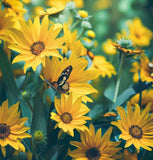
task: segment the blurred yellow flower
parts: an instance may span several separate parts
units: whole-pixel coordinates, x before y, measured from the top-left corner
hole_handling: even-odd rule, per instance
[[[22,0],[23,3],[28,4],[32,1],[30,0]]]
[[[117,52],[112,44],[114,42],[110,39],[107,39],[106,42],[102,43],[102,48],[106,54],[113,55],[117,53]]]
[[[133,68],[130,69],[130,72],[133,72],[133,80],[136,84],[139,80],[139,78],[138,71],[139,73],[141,66],[140,67],[140,63],[136,62],[133,62],[132,65]]]
[[[60,93],[74,92],[80,95],[85,95],[93,93],[97,93],[97,90],[92,87],[87,81],[91,80],[95,78],[96,78],[97,74],[95,71],[87,70],[84,69],[88,66],[87,65],[88,61],[84,58],[71,59],[71,56],[69,59],[65,58],[60,61],[57,57],[52,57],[52,60],[50,60],[47,56],[46,59],[46,65],[47,66],[43,67],[43,76],[46,82],[47,79],[47,83],[55,89]]]
[[[81,131],[79,130],[84,131],[88,129],[84,124],[86,123],[86,120],[91,120],[91,118],[83,115],[88,113],[90,110],[86,105],[82,104],[81,105],[82,99],[82,97],[80,97],[75,100],[73,100],[72,95],[72,93],[68,94],[70,95],[66,95],[62,94],[61,97],[61,99],[59,99],[55,97],[55,108],[57,112],[57,114],[53,112],[51,112],[51,117],[49,117],[57,122],[55,128],[58,127],[62,129],[63,131],[68,133],[69,135],[74,136],[74,129]]]
[[[90,131],[81,132],[80,138],[81,140],[81,142],[75,141],[70,141],[70,144],[78,148],[72,151],[68,149],[68,153],[73,159],[78,160],[110,160],[114,160],[119,158],[118,152],[122,149],[121,148],[117,147],[120,143],[121,142],[114,142],[110,141],[110,139],[112,131],[113,128],[111,127],[107,130],[103,136],[102,135],[101,127],[95,134],[95,129],[93,125],[91,124],[90,123],[89,130]]]
[[[132,40],[135,44],[143,47],[145,46],[149,46],[150,44],[150,42],[153,37],[153,32],[146,27],[144,26],[143,25],[140,18],[136,17],[138,18],[133,19],[133,20],[131,23],[129,20],[128,24],[130,35],[130,36]]]
[[[87,36],[92,39],[96,38],[94,37],[96,36],[94,31],[92,30],[88,30],[87,32]]]
[[[117,107],[117,111],[121,118],[121,120],[119,120],[111,122],[111,124],[116,126],[117,127],[121,130],[121,133],[119,137],[120,138],[124,140],[126,140],[125,149],[133,144],[139,153],[140,147],[150,151],[153,150],[149,147],[153,147],[153,135],[152,137],[153,129],[153,114],[149,115],[150,107],[150,105],[147,105],[143,111],[141,112],[138,104],[135,104],[135,108],[133,111],[133,107],[128,102],[127,109],[127,113],[126,113],[124,108],[120,107]]]
[[[143,56],[140,60],[141,60],[141,67],[140,71],[141,79],[142,81],[153,82],[153,60],[151,61],[150,62],[147,56]]]
[[[112,1],[110,0],[98,0],[97,2],[96,0],[93,6],[94,11],[95,10],[99,10],[106,9],[112,6]]]
[[[10,29],[14,28],[14,25],[15,23],[12,16],[8,16],[7,13],[6,9],[5,9],[2,11],[0,7],[0,42],[1,44],[1,39],[5,41],[10,41],[9,32]]]
[[[23,15],[21,14],[26,13],[26,11],[23,7],[23,3],[19,0],[2,0],[2,4],[9,10],[13,10],[17,15]]]
[[[124,149],[124,152],[122,157],[118,159],[121,160],[137,160],[138,158],[137,157],[137,153],[136,152],[132,153],[127,149]]]
[[[40,22],[39,17],[35,18],[33,24],[31,20],[29,20],[29,25],[27,25],[24,21],[20,21],[22,28],[21,26],[21,31],[16,30],[12,30],[12,37],[15,43],[16,44],[9,45],[9,48],[16,51],[20,53],[20,54],[15,57],[12,63],[21,62],[19,61],[24,61],[26,62],[24,66],[24,73],[28,67],[33,67],[31,68],[35,71],[38,65],[42,63],[45,67],[45,56],[56,56],[62,58],[62,57],[59,53],[58,49],[62,48],[64,42],[62,37],[58,38],[57,37],[62,28],[62,24],[57,23],[51,26],[49,30],[48,29],[48,22],[49,24],[48,15],[43,18],[41,25]]]
[[[104,77],[108,76],[110,79],[113,74],[116,75],[116,71],[115,71],[114,67],[110,62],[106,61],[105,57],[98,55],[96,56],[94,56],[92,63],[93,61],[93,63],[91,67],[90,66],[90,70],[92,70],[99,73],[99,76],[100,74],[103,78]]]
[[[8,102],[7,100],[2,103],[2,107],[0,107],[0,144],[3,155],[4,157],[6,154],[5,148],[8,144],[16,150],[20,151],[25,152],[25,148],[23,144],[21,142],[22,139],[26,138],[30,138],[32,136],[29,134],[25,132],[29,129],[29,127],[25,127],[24,123],[26,122],[28,118],[20,118],[20,112],[18,112],[19,104],[19,103],[12,105],[9,109]]]
[[[141,100],[141,107],[140,105],[141,109],[142,109],[147,106],[147,104],[151,103],[150,109],[151,107],[150,112],[153,112],[153,89],[150,89],[148,92],[147,90],[143,91],[141,97],[142,95]],[[131,98],[130,101],[129,100],[131,106],[134,106],[135,104],[139,104],[139,102],[140,94],[137,94]]]
[[[89,16],[88,15],[87,11],[83,10],[79,10],[78,13],[79,14],[81,18],[85,18]]]

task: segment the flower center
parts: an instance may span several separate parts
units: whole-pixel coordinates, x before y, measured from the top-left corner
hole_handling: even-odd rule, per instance
[[[94,148],[90,148],[90,149],[85,152],[87,153],[85,153],[87,158],[90,160],[99,160],[99,159],[101,155],[100,150],[99,152],[99,148],[98,150],[95,146]]]
[[[151,69],[153,69],[153,63],[149,62],[151,63],[148,63],[148,67]]]
[[[141,128],[137,125],[131,125],[131,127],[129,129],[129,134],[133,137],[139,139],[143,138],[142,137],[142,133],[143,134],[142,128]]]
[[[45,44],[43,42],[39,41],[38,42],[34,42],[30,48],[31,48],[31,50],[32,54],[37,55],[39,55],[45,48]]]
[[[0,126],[0,139],[4,139],[9,136],[10,132],[10,127],[5,124],[6,123],[1,123]]]
[[[61,119],[65,124],[66,122],[66,124],[71,122],[72,120],[73,119],[71,114],[67,112],[65,112],[61,115]]]

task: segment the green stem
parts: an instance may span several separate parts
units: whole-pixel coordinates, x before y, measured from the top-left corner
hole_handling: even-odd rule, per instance
[[[125,56],[125,54],[123,53],[121,53],[121,58],[119,67],[118,71],[118,75],[116,83],[116,87],[113,101],[115,103],[116,102],[119,90],[120,82],[121,76],[123,65],[124,60]]]
[[[81,21],[79,18],[72,26],[71,29],[72,32]]]
[[[79,40],[85,32],[86,30],[84,27],[82,31],[80,34],[77,38],[77,40]]]
[[[142,92],[140,92],[139,95],[139,106],[141,107],[142,94]]]
[[[27,101],[27,103],[32,113],[33,113],[33,107],[31,105],[29,101]]]

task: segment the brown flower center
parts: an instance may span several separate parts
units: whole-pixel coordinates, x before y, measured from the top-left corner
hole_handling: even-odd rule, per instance
[[[67,112],[64,112],[61,116],[61,120],[65,123],[67,124],[71,122],[72,120],[73,119],[71,114]]]
[[[39,55],[45,48],[45,44],[43,42],[39,41],[35,42],[34,42],[30,48],[31,48],[31,50],[32,54],[37,55]]]
[[[10,132],[10,127],[8,126],[6,125],[8,124],[2,123],[0,125],[0,139],[4,139],[9,136]]]
[[[85,152],[87,153],[85,153],[87,158],[90,160],[99,160],[99,159],[101,155],[101,153],[98,148],[94,147],[95,148],[90,148],[90,149]]]
[[[129,129],[129,134],[134,138],[141,139],[143,134],[142,128],[141,128],[137,125],[131,125],[131,127]]]

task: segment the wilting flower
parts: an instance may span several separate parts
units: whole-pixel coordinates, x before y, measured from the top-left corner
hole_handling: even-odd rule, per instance
[[[97,90],[92,87],[87,81],[91,80],[97,77],[97,72],[89,70],[85,70],[85,69],[87,66],[88,61],[84,58],[82,58],[72,59],[71,56],[68,60],[66,57],[60,61],[57,57],[52,57],[51,61],[47,56],[46,59],[46,65],[47,66],[43,67],[43,79],[52,87],[60,93],[74,92],[80,95],[85,95],[90,94],[95,92],[96,94]]]
[[[141,22],[140,18],[136,17],[138,18],[133,19],[133,21],[132,22],[128,22],[128,24],[130,35],[131,38],[136,45],[139,45],[143,47],[144,46],[149,46],[150,44],[151,39],[153,38],[153,34],[152,31],[147,28],[148,27],[143,26],[142,22]]]
[[[23,5],[21,1],[19,0],[2,0],[2,4],[9,10],[13,10],[17,15],[21,15],[27,11],[23,8]]]
[[[147,58],[149,57],[143,56],[141,59],[141,66],[140,71],[141,79],[142,81],[153,82],[153,60],[151,61]]]
[[[24,123],[26,122],[28,118],[20,118],[20,112],[18,112],[19,103],[17,103],[13,105],[9,108],[8,107],[8,102],[6,99],[5,103],[4,101],[1,108],[0,106],[0,144],[2,151],[2,152],[5,157],[6,151],[5,153],[5,148],[8,144],[9,145],[15,149],[15,150],[19,150],[25,152],[25,148],[21,141],[24,138],[29,138],[32,136],[29,134],[25,132],[29,129],[29,127],[25,127]]]
[[[112,124],[118,127],[121,131],[121,133],[119,137],[120,138],[124,140],[126,140],[125,149],[133,144],[139,153],[140,147],[150,151],[153,150],[149,147],[153,147],[153,135],[152,137],[153,129],[153,114],[149,115],[150,107],[149,103],[142,112],[140,112],[140,108],[138,104],[135,104],[135,107],[133,111],[133,107],[128,102],[127,109],[127,113],[126,113],[124,108],[120,107],[117,107],[117,111],[121,118],[121,120],[113,121]]]
[[[121,143],[119,142],[114,142],[110,141],[110,137],[112,132],[112,127],[107,130],[103,136],[102,135],[101,128],[95,133],[94,125],[90,124],[89,129],[89,131],[81,132],[81,142],[73,141],[70,142],[70,144],[78,148],[72,151],[70,150],[69,149],[68,153],[73,159],[78,160],[103,160],[107,159],[114,160],[120,157],[119,156],[117,153],[118,152],[122,149],[118,147],[117,146]]]
[[[107,61],[106,60],[103,56],[94,56],[93,61],[93,63],[90,69],[93,70],[94,70],[99,73],[102,77],[108,76],[110,79],[113,74],[116,75],[116,72],[113,65]]]
[[[71,92],[70,95],[66,95],[62,94],[61,97],[61,99],[59,99],[55,97],[55,108],[57,112],[57,114],[53,112],[51,112],[51,117],[49,117],[57,122],[57,123],[55,127],[58,127],[62,129],[62,131],[67,132],[69,135],[74,136],[74,129],[75,129],[79,130],[84,131],[88,129],[84,124],[86,123],[86,120],[91,120],[91,118],[83,115],[88,113],[90,110],[87,106],[81,103],[82,101],[82,97],[80,97],[75,100],[74,101],[73,96]]]
[[[26,62],[24,66],[24,73],[28,67],[32,67],[34,71],[35,71],[38,65],[42,63],[45,67],[45,56],[53,56],[62,57],[59,53],[58,49],[62,48],[63,41],[63,37],[57,38],[56,38],[61,30],[62,29],[62,25],[58,23],[51,26],[51,27],[48,31],[48,25],[49,21],[47,16],[45,16],[42,21],[41,26],[40,23],[39,17],[35,18],[33,24],[30,19],[29,23],[29,27],[25,22],[21,21],[21,31],[13,30],[12,34],[14,40],[16,44],[10,45],[9,48],[18,52],[20,52],[20,54],[15,57],[13,61],[13,63],[19,62],[20,61],[24,61]]]
[[[153,112],[153,89],[151,89],[148,91],[146,90],[142,92],[141,99],[141,107],[140,105],[141,109],[142,109],[147,106],[147,104],[151,103],[150,110],[150,112]],[[139,93],[135,95],[135,96],[131,98],[129,102],[130,102],[130,105],[134,106],[135,104],[139,104],[140,94]]]

